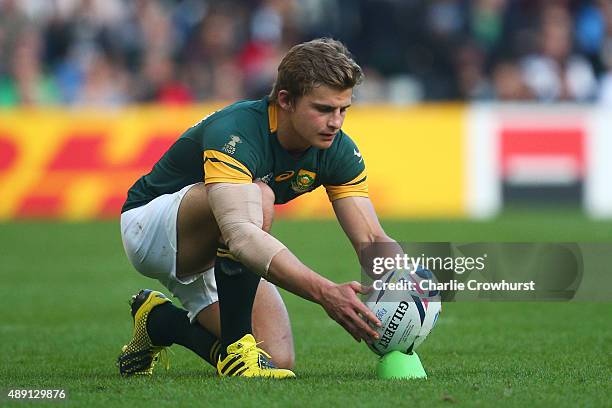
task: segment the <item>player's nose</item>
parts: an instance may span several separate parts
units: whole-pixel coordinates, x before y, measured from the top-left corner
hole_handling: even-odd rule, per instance
[[[330,129],[337,130],[341,128],[343,122],[343,118],[341,114],[339,113],[334,113],[330,118],[328,122],[328,126]]]

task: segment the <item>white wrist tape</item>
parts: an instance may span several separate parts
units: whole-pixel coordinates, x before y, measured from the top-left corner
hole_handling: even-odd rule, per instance
[[[210,206],[215,217],[222,236],[233,256],[254,272],[264,277],[266,276],[272,259],[277,253],[286,248],[281,242],[261,229],[263,224],[262,198],[261,191],[256,184],[242,184],[216,183],[208,186],[207,193]]]

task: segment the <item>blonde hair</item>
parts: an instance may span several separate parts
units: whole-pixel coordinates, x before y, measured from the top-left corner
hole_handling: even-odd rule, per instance
[[[271,102],[276,103],[279,91],[286,90],[289,94],[292,101],[310,92],[313,88],[323,85],[340,90],[352,88],[361,83],[363,76],[362,68],[353,60],[352,56],[345,45],[339,41],[328,38],[321,38],[296,45],[284,56],[278,68],[278,74],[269,97]]]

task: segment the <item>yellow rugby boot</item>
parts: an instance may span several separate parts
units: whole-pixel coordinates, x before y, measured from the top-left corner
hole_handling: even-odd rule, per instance
[[[224,360],[219,359],[217,366],[217,371],[220,376],[225,377],[239,376],[248,377],[256,377],[282,379],[295,378],[295,374],[290,370],[276,368],[270,361],[271,356],[261,349],[257,347],[259,343],[257,343],[251,334],[246,334],[244,337],[227,347],[227,355]]]
[[[122,376],[143,375],[151,375],[155,365],[159,358],[161,353],[166,347],[153,345],[147,331],[147,320],[150,312],[155,307],[170,301],[165,295],[160,292],[147,289],[143,289],[137,294],[132,296],[130,303],[131,307],[131,311],[134,321],[133,337],[130,342],[122,347],[122,351],[117,360],[117,365]]]

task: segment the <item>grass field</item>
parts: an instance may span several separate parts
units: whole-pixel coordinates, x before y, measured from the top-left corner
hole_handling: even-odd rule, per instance
[[[26,406],[24,402],[9,402],[5,396],[9,389],[65,389],[69,398],[52,404],[59,406],[153,406],[257,406],[261,407],[326,406],[542,406],[612,406],[612,303],[445,303],[437,328],[418,351],[429,375],[429,380],[389,381],[375,379],[376,358],[365,345],[356,343],[317,306],[283,292],[292,320],[297,354],[296,381],[281,382],[216,378],[213,369],[185,350],[173,346],[169,371],[159,367],[152,378],[121,379],[113,363],[121,345],[129,339],[131,328],[127,298],[141,287],[163,288],[132,270],[123,254],[116,222],[84,224],[50,223],[0,223],[0,286],[2,362],[0,366],[0,405]],[[594,223],[570,213],[511,214],[493,222],[442,221],[430,222],[387,221],[383,224],[389,234],[403,241],[612,241],[612,223]],[[359,278],[356,260],[340,229],[332,222],[278,222],[274,231],[307,265],[339,282]]]

